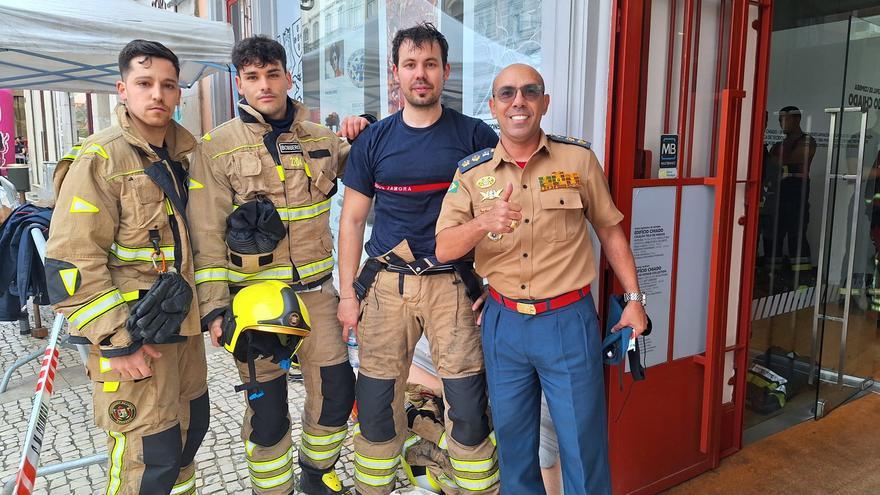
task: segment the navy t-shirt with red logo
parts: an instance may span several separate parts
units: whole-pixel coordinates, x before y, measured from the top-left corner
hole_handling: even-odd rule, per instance
[[[498,136],[483,120],[468,117],[444,105],[441,118],[427,128],[413,128],[404,123],[401,110],[370,126],[354,141],[347,162],[343,179],[344,185],[369,197],[375,197],[375,219],[371,236],[365,247],[367,254],[374,257],[388,252],[406,238],[416,259],[433,256],[435,252],[435,225],[441,209],[443,199],[456,171],[458,161],[475,152],[498,145]]]

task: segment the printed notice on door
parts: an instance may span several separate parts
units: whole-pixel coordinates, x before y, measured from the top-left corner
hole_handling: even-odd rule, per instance
[[[648,303],[646,310],[653,323],[652,334],[645,338],[646,349],[642,351],[646,366],[650,366],[666,362],[667,358],[668,342],[674,224],[675,199],[676,187],[650,187],[633,189],[633,198],[631,244],[636,264],[640,288],[647,295]]]

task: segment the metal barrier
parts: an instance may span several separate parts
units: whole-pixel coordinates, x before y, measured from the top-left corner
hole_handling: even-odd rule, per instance
[[[43,359],[35,390],[32,410],[23,444],[19,466],[16,475],[5,482],[2,488],[2,495],[11,495],[13,491],[17,495],[26,495],[31,494],[37,476],[51,474],[73,469],[106,462],[108,458],[106,454],[98,454],[70,461],[55,464],[38,469],[40,453],[49,412],[49,401],[54,390],[54,380],[57,368],[59,355],[59,336],[66,320],[61,314],[56,314],[46,349],[33,355],[29,359],[23,358],[16,362],[7,373],[10,377],[19,361],[24,361],[19,366],[42,354]],[[30,233],[42,261],[45,262],[46,241],[40,229],[31,229]],[[84,364],[85,359],[82,346],[78,346]],[[8,376],[4,375],[2,386],[8,385]]]

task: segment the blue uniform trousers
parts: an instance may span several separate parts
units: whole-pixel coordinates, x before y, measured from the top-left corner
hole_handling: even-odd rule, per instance
[[[501,492],[512,495],[544,493],[538,458],[541,398],[543,388],[558,435],[564,491],[568,495],[602,495],[611,493],[608,457],[608,443],[601,349],[601,337],[592,297],[587,297],[568,306],[533,316],[521,314],[506,308],[489,297],[482,322],[482,341],[500,466]]]

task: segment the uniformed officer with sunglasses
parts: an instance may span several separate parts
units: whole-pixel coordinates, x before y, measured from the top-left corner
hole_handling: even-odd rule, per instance
[[[513,64],[500,72],[494,82],[490,108],[501,128],[500,144],[461,160],[452,185],[445,196],[437,227],[436,258],[445,263],[475,251],[476,272],[489,280],[489,294],[482,316],[482,341],[500,463],[501,493],[544,493],[538,463],[540,397],[543,389],[558,432],[565,494],[603,494],[611,492],[607,452],[607,435],[600,333],[590,286],[597,272],[586,220],[593,226],[607,258],[627,293],[628,302],[615,329],[632,326],[636,336],[648,326],[633,257],[626,237],[619,224],[623,217],[612,202],[605,176],[589,144],[585,140],[544,134],[539,124],[549,105],[541,75],[529,65]]]

